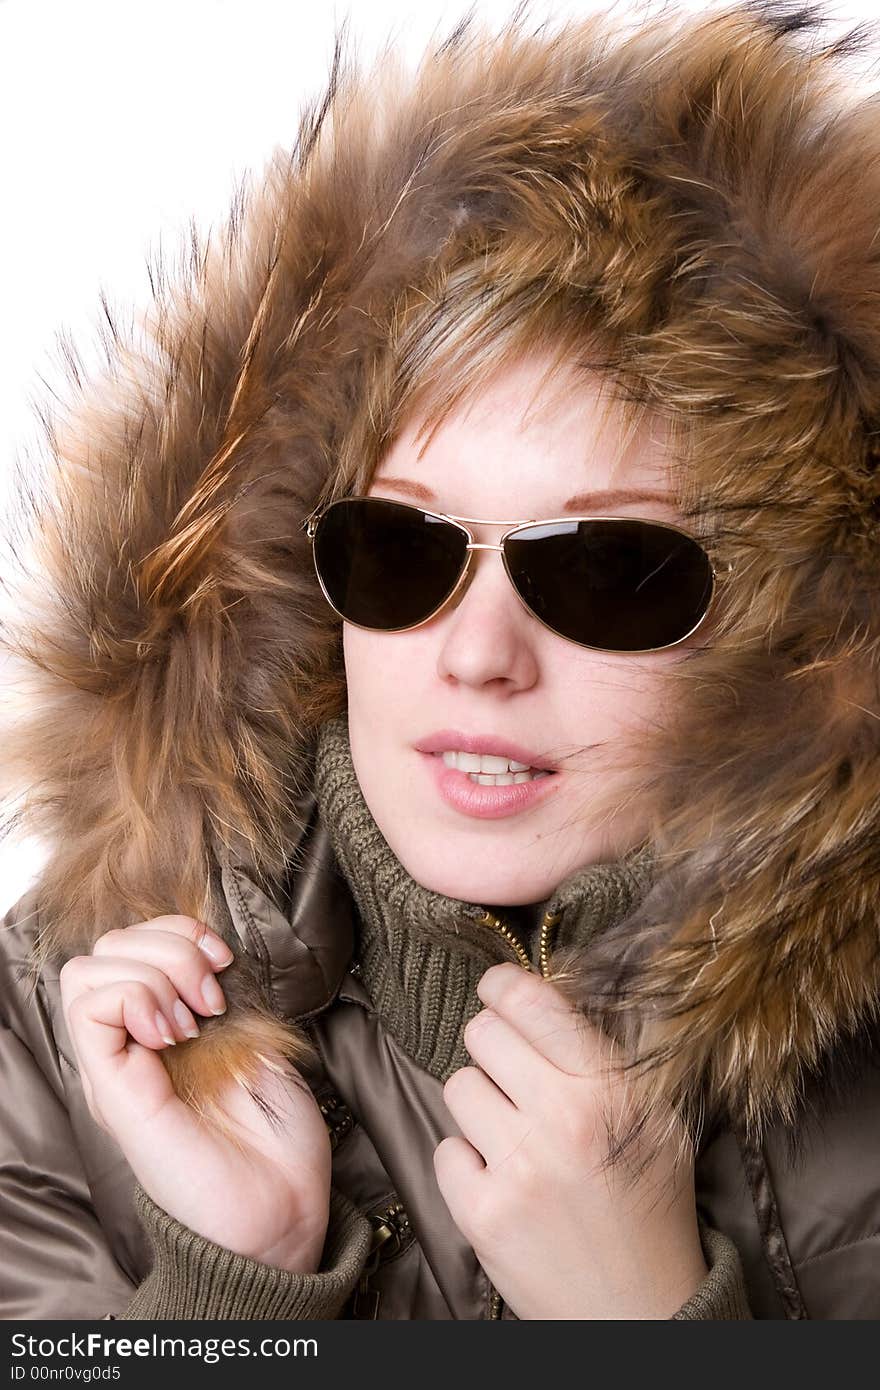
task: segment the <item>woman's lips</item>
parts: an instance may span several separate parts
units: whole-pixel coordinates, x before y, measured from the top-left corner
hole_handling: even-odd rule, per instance
[[[473,782],[466,772],[446,766],[440,754],[418,753],[419,757],[428,765],[429,774],[433,776],[440,796],[452,807],[463,814],[477,818],[493,819],[514,815],[534,807],[538,802],[555,793],[560,777],[558,772],[526,782],[507,785],[486,785]]]
[[[517,761],[525,767],[556,771],[552,764],[540,756],[502,737],[491,735],[469,735],[457,730],[444,729],[427,736],[414,745],[416,750],[423,753],[436,754],[449,750],[478,754],[494,755]]]

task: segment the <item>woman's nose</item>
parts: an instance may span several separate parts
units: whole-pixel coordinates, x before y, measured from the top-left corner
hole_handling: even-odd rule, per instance
[[[443,679],[453,679],[469,685],[483,685],[491,681],[505,681],[515,688],[532,684],[537,676],[537,661],[534,646],[535,631],[540,625],[528,613],[516,594],[505,570],[501,551],[493,545],[477,543],[472,551],[468,572],[459,589],[438,616],[438,672]]]

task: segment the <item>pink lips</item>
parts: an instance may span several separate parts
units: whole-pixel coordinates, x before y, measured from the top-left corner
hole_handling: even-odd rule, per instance
[[[414,745],[418,752],[433,754],[440,754],[447,751],[459,751],[478,754],[494,755],[525,764],[528,768],[554,770],[552,764],[538,755],[516,744],[496,736],[468,735],[456,730],[441,730],[430,735]]]
[[[526,782],[507,785],[486,785],[473,782],[466,772],[446,766],[440,753],[421,752],[420,756],[426,764],[429,775],[433,776],[439,794],[447,804],[462,814],[481,819],[494,819],[518,814],[537,805],[540,801],[555,793],[561,779],[559,774],[547,776]],[[518,761],[527,761],[511,752],[506,755]],[[485,749],[475,750],[464,748],[460,751],[494,751]]]

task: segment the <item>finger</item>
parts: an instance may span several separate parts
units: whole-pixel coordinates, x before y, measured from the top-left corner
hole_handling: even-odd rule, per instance
[[[221,985],[214,974],[220,968],[187,935],[146,925],[109,931],[94,944],[92,955],[97,958],[104,955],[116,958],[136,959],[152,965],[166,974],[177,992],[191,1008],[203,1014],[217,1015],[225,1011],[225,999]]]
[[[441,1194],[457,1227],[467,1236],[469,1227],[468,1214],[477,1206],[481,1191],[480,1183],[486,1172],[486,1166],[480,1155],[466,1139],[454,1135],[443,1139],[434,1151],[433,1158],[435,1175]]]
[[[67,998],[65,1007],[68,1028],[75,1047],[80,1051],[91,1035],[88,1023],[95,1009],[104,1007],[104,999],[107,992],[115,991],[125,1014],[119,1026],[125,1030],[120,1038],[116,1040],[115,1052],[121,1051],[126,1045],[126,1032],[144,1046],[158,1051],[175,1043],[172,1027],[150,983],[143,979],[120,976],[118,965],[112,972],[112,977],[99,984],[90,984],[89,980],[94,978],[87,970],[83,970]],[[106,1047],[110,1043],[106,1034],[101,1034]],[[128,962],[120,964],[123,970],[128,967]]]
[[[463,1037],[467,1050],[477,1064],[516,1107],[533,1114],[545,1107],[555,1108],[556,1084],[562,1076],[519,1032],[491,1009],[486,1008],[472,1018],[465,1027]]]
[[[452,1074],[444,1085],[443,1092],[444,1101],[463,1136],[482,1157],[489,1169],[493,1170],[506,1160],[517,1146],[521,1143],[527,1128],[519,1111],[486,1073],[475,1067],[464,1067]]]
[[[160,1059],[152,1054],[165,1043],[140,1043],[138,1036],[150,1037],[149,1021],[155,1012],[155,1000],[146,986],[136,981],[116,981],[82,994],[72,1002],[69,1013],[70,1036],[92,1112],[98,1120],[119,1137],[136,1118],[141,1125],[151,1118],[174,1094],[170,1078]]]
[[[164,1019],[161,1030],[156,1020],[156,1028],[163,1040],[170,1034],[173,1041],[182,1040],[200,1035],[198,1022],[178,993],[168,975],[156,967],[138,959],[95,955],[72,958],[63,965],[60,975],[62,1006],[67,1019],[71,1002],[83,993],[113,982],[127,979],[138,980],[149,988],[155,996],[156,1004]]]
[[[128,1156],[151,1142],[150,1124],[164,1109],[171,1116],[169,1105],[184,1113],[187,1108],[177,1099],[170,1077],[152,1045],[136,1041],[138,1033],[146,1035],[146,1023],[155,1002],[149,989],[138,981],[116,981],[85,993],[73,1001],[70,1011],[70,1034],[91,1110],[96,1119],[115,1136]]]
[[[210,958],[217,968],[222,968],[231,963],[234,957],[232,950],[224,937],[199,920],[182,914],[164,914],[123,929],[127,932],[149,930],[162,930],[181,937],[188,940]]]
[[[611,1061],[610,1041],[546,979],[511,963],[504,963],[489,968],[479,980],[477,992],[482,1001],[504,1020],[543,1057],[561,1071],[578,1076],[595,1075]]]

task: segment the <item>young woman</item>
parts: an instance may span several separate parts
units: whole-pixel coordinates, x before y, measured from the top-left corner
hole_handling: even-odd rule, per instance
[[[6,1318],[869,1318],[880,1312],[880,1054],[877,1047],[878,640],[878,142],[870,112],[846,101],[830,48],[805,51],[817,14],[750,4],[698,20],[666,15],[625,40],[596,16],[548,37],[512,26],[491,40],[463,23],[407,83],[392,56],[366,78],[335,63],[326,101],[305,118],[293,158],[279,159],[174,297],[159,283],[152,350],[118,342],[117,367],[52,434],[57,486],[34,506],[34,561],[20,579],[20,621],[5,637],[20,663],[6,734],[8,788],[26,792],[13,823],[45,836],[52,850],[39,882],[8,912],[2,937],[1,1309]]]

